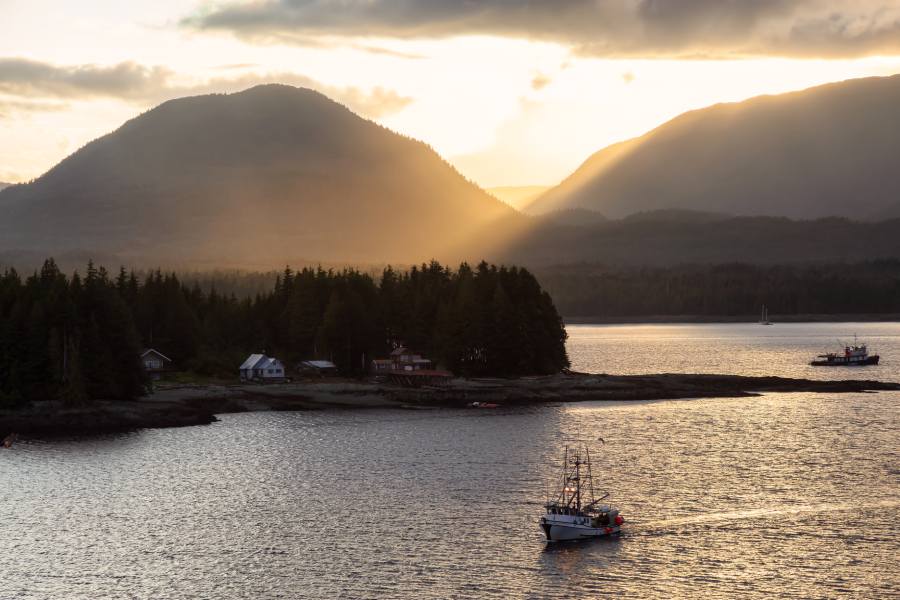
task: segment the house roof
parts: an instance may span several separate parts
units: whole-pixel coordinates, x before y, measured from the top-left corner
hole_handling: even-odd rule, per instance
[[[257,363],[267,358],[264,354],[251,354],[244,362],[240,367],[240,370],[252,369],[256,367]]]
[[[334,363],[330,361],[320,360],[312,360],[308,361],[303,361],[300,365],[310,366],[319,369],[336,369],[337,367]]]
[[[398,356],[402,354],[408,354],[409,352],[407,348],[403,346],[400,346],[396,348],[391,352],[391,356]]]
[[[172,360],[160,352],[154,349],[150,348],[148,349],[144,349],[139,357],[143,358],[147,355],[152,353],[169,362],[172,362]]]

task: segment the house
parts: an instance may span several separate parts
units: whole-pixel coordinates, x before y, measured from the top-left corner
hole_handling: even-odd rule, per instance
[[[332,376],[336,375],[338,372],[338,368],[333,362],[324,360],[311,360],[307,361],[303,361],[297,365],[297,371],[302,374],[321,377]]]
[[[240,377],[241,381],[279,382],[285,380],[285,369],[283,363],[276,358],[266,356],[265,354],[251,354],[240,367]]]
[[[426,370],[432,368],[432,361],[425,358],[421,355],[408,350],[405,346],[399,346],[392,351],[389,359],[373,361],[373,366],[376,370],[399,371],[409,371]]]
[[[153,381],[159,380],[165,372],[172,361],[166,356],[160,352],[154,349],[144,349],[140,356],[145,371]]]
[[[409,387],[417,387],[423,385],[439,385],[447,382],[453,377],[451,372],[434,369],[433,362],[419,354],[413,352],[401,345],[391,352],[390,358],[373,360],[371,364],[371,370],[374,375],[384,378],[393,383]]]

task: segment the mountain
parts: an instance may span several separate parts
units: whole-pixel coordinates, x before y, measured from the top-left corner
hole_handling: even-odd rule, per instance
[[[486,191],[498,199],[518,210],[526,209],[532,202],[549,189],[549,186],[503,186],[499,187],[488,188]]]
[[[593,155],[566,180],[534,201],[527,212],[541,213],[570,208],[590,208],[614,219],[641,211],[679,209],[740,215],[764,215],[806,219],[836,216],[873,220],[900,216],[900,171],[897,167],[900,154],[900,75],[889,77],[852,80],[776,96],[764,96],[737,103],[723,104],[683,114],[641,137],[616,144]]]
[[[490,242],[502,240],[504,223],[514,223],[518,217],[514,211],[465,179],[427,145],[392,132],[313,91],[281,85],[264,85],[234,94],[190,97],[166,102],[80,149],[33,182],[0,191],[0,251],[113,255],[130,264],[214,264],[220,266],[282,266],[292,259],[362,262],[390,261],[412,263],[431,258],[479,258]]]

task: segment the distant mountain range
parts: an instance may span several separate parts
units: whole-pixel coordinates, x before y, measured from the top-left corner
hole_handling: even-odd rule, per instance
[[[593,155],[565,181],[536,199],[525,211],[535,214],[574,208],[592,209],[610,218],[620,218],[641,211],[680,209],[739,215],[761,215],[808,219],[836,216],[875,221],[900,215],[900,76],[852,80],[776,96],[764,96],[737,103],[722,104],[683,114],[641,137],[611,146]]]
[[[600,151],[558,187],[544,192],[534,187],[484,191],[463,177],[427,145],[389,131],[313,91],[279,85],[259,86],[236,94],[199,96],[166,102],[81,148],[35,181],[0,190],[0,264],[32,264],[46,256],[66,257],[65,265],[93,258],[111,265],[270,268],[320,261],[332,264],[413,264],[428,260],[500,260],[529,265],[594,264],[623,265],[743,262],[770,263],[848,261],[900,256],[900,202],[900,77],[849,81],[792,94],[712,107],[684,115],[644,136]],[[534,193],[542,194],[526,209],[540,216],[524,216],[497,198],[515,205]]]
[[[160,264],[203,264],[271,266],[302,259],[360,262],[390,261],[412,263],[431,258],[479,257],[521,218],[510,208],[464,178],[426,144],[399,135],[362,118],[315,91],[279,85],[265,85],[234,94],[197,96],[166,102],[83,147],[33,182],[0,191],[0,251],[38,252],[46,255],[80,251]],[[477,251],[469,244],[479,238]]]

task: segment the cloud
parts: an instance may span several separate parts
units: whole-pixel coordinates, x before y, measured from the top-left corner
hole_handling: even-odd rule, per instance
[[[535,75],[531,82],[531,86],[533,90],[538,91],[544,88],[552,82],[552,78],[547,75],[542,73],[537,73],[539,74]]]
[[[581,54],[660,58],[690,57],[793,56],[855,56],[900,52],[900,0],[861,0],[839,3],[828,0],[480,0],[259,0],[251,2],[228,2],[216,5],[181,21],[184,26],[204,30],[230,32],[249,40],[307,44],[328,36],[381,37],[408,39],[480,34],[551,41],[569,45]]]
[[[113,96],[130,99],[140,98],[165,84],[172,72],[162,67],[148,67],[129,62],[125,62],[110,66],[83,65],[71,66],[59,66],[22,58],[0,58],[0,92],[20,96],[49,96],[64,98]]]
[[[4,97],[0,97],[0,119],[31,113],[40,112],[56,112],[68,109],[69,105],[66,103],[24,100],[8,99]]]
[[[146,106],[179,97],[202,94],[235,92],[263,83],[279,83],[315,89],[368,118],[378,118],[400,111],[412,102],[412,98],[401,95],[396,91],[379,87],[368,90],[350,86],[327,85],[304,75],[290,72],[268,73],[247,73],[233,77],[214,78],[197,84],[179,83],[176,73],[163,67],[150,67],[128,62],[110,66],[82,65],[61,66],[22,58],[0,58],[0,117],[6,117],[15,112],[30,112],[61,109],[60,100],[112,98]]]

